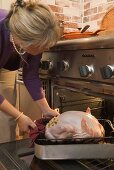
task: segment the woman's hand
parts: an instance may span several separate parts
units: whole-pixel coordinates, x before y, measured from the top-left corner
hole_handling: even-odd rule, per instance
[[[21,114],[21,116],[17,121],[19,128],[20,132],[24,132],[28,133],[30,130],[30,128],[34,128],[33,129],[37,126],[36,125],[30,118],[23,114],[22,116]]]
[[[43,115],[43,117],[50,118],[60,115],[59,112],[58,112],[55,110],[51,109],[46,99],[47,98],[43,98],[41,99],[36,101],[36,102],[38,105]]]
[[[43,113],[43,116],[46,117],[50,118],[60,115],[60,113],[55,110],[54,110],[50,108],[47,112]]]

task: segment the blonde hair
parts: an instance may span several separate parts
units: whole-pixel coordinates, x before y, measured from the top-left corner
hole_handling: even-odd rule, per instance
[[[47,4],[43,4],[38,2],[38,0],[29,0],[25,1],[21,1],[20,5],[18,1],[12,4],[11,9],[9,13],[9,17],[8,22],[9,28],[12,34],[14,35],[21,40],[26,44],[26,46],[32,45],[36,46],[41,50],[43,49],[52,47],[58,41],[60,33],[59,28],[59,26],[56,18],[54,14]]]

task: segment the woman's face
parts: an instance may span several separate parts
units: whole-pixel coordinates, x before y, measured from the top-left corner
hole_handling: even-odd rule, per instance
[[[31,45],[27,47],[23,47],[22,45],[22,49],[28,53],[34,55],[36,55],[42,52],[39,52],[38,47],[36,47],[32,45]]]
[[[24,51],[32,55],[36,55],[42,52],[44,51],[39,51],[38,47],[37,47],[33,45],[26,46],[23,42],[24,41],[21,41],[18,37],[17,39],[14,35],[13,38],[13,40],[15,44],[16,47],[19,48],[23,49]],[[12,38],[10,38],[11,43],[12,42]]]

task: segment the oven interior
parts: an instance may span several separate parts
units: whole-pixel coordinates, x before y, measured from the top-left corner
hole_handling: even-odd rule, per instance
[[[58,109],[59,112],[62,113],[69,110],[73,110],[86,111],[87,108],[90,107],[92,115],[93,115],[98,119],[109,119],[113,124],[114,112],[114,99],[108,99],[94,96],[83,94],[85,93],[74,91],[70,89],[54,85],[53,88],[52,93],[53,95],[52,106],[54,109]]]

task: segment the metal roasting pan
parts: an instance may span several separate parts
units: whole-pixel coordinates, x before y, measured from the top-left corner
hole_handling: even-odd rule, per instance
[[[73,144],[67,145],[41,145],[35,144],[35,156],[40,159],[47,160],[55,160],[72,159],[110,159],[110,158],[114,159],[114,144],[110,144],[110,143],[108,144],[79,144],[71,145]]]
[[[103,138],[81,138],[81,140],[77,139],[69,139],[57,140],[39,139],[36,140],[34,145],[35,147],[35,156],[40,159],[45,160],[59,160],[83,159],[114,159],[114,131],[113,126],[110,121],[104,120],[102,119],[101,123],[102,122],[106,131],[106,136]],[[108,128],[108,132],[107,130]]]

